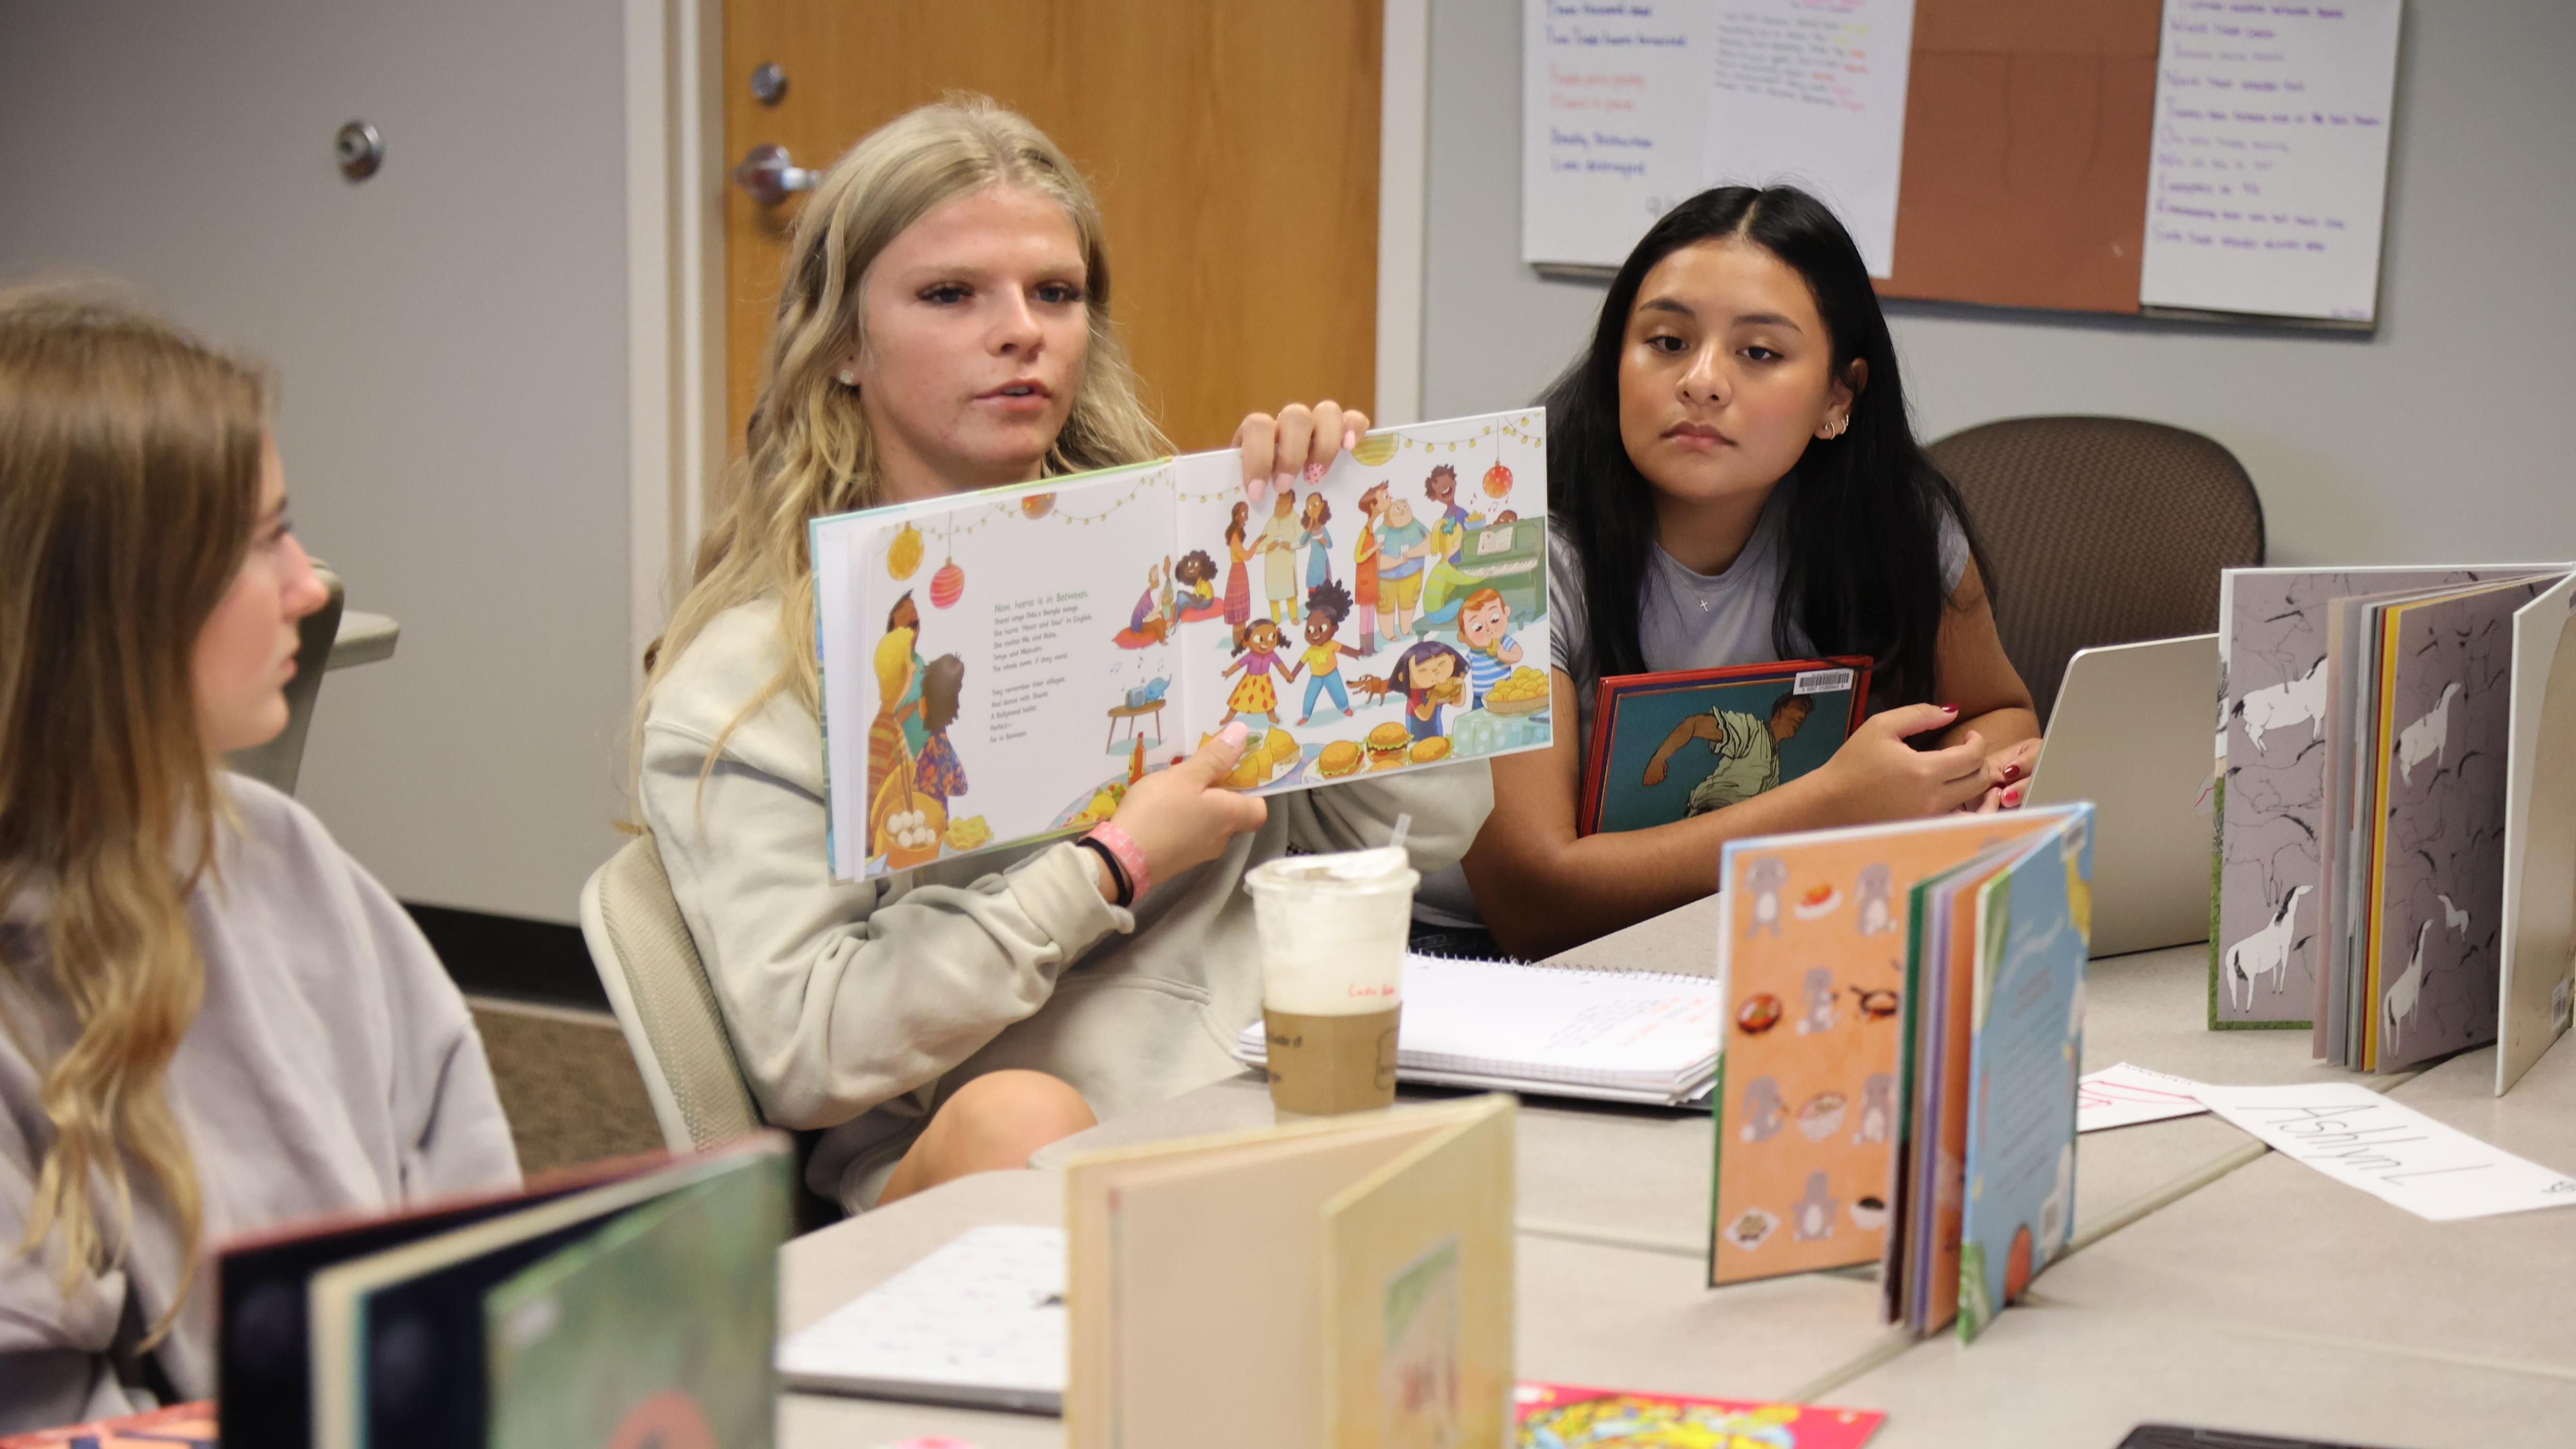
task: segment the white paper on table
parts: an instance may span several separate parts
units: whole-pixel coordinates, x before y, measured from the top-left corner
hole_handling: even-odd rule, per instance
[[[1708,184],[1794,184],[1826,201],[1849,231],[1873,278],[1891,276],[1915,0],[1717,0],[1703,170]]]
[[[2124,1063],[2078,1078],[2077,1131],[2081,1133],[2203,1113],[2209,1110],[2197,1096],[2209,1088],[2197,1082]]]
[[[2165,0],[2153,126],[2140,301],[2147,305],[2367,322],[2375,318],[2401,0],[2346,0],[2336,5],[2248,7],[2219,0]]]
[[[2199,1097],[2213,1111],[2294,1160],[2427,1219],[2443,1221],[2524,1211],[2576,1202],[2576,1179],[2500,1150],[2356,1083],[2337,1082],[2273,1087],[2203,1087]]]
[[[937,1402],[999,1403],[1028,1409],[1061,1400],[1067,1366],[1066,1237],[1061,1227],[1000,1224],[976,1227],[779,1345],[776,1366],[792,1387],[834,1388]]]
[[[1524,0],[1522,260],[1616,267],[1659,216],[1704,187],[1701,148],[1709,98],[1711,9],[1708,3],[1600,3],[1596,0]]]

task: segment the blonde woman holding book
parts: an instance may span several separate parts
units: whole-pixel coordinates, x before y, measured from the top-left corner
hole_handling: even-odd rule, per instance
[[[1489,803],[1481,771],[1322,790],[1266,802],[1220,789],[1248,738],[1239,725],[1130,789],[1109,825],[1082,840],[924,868],[883,882],[835,883],[829,876],[807,522],[813,517],[1143,460],[1171,451],[1141,408],[1109,315],[1110,273],[1095,201],[1063,153],[1025,119],[977,98],[913,110],[864,139],[829,170],[798,216],[744,459],[657,655],[639,712],[639,799],[763,1114],[777,1126],[818,1131],[808,1184],[854,1212],[969,1172],[1019,1165],[1037,1147],[1113,1115],[1236,1072],[1226,1043],[1259,1012],[1257,944],[1241,871],[1291,849],[1336,850],[1383,843],[1399,811],[1413,813],[1412,848],[1426,870],[1460,855]],[[1249,485],[1287,487],[1355,442],[1367,419],[1327,403],[1248,418],[1238,435]]]
[[[290,798],[220,770],[221,754],[266,742],[284,728],[300,620],[327,595],[289,528],[261,373],[122,307],[67,293],[0,294],[0,1434],[210,1396],[214,1387],[211,1285],[197,1267],[204,1244],[295,1218],[382,1209],[441,1192],[516,1186],[518,1167],[481,1047],[461,998],[403,910]]]

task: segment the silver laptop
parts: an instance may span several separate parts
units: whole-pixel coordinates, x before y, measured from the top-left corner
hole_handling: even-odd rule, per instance
[[[2079,650],[2068,663],[2025,805],[2091,801],[2095,806],[2091,954],[2100,957],[2204,941],[2208,938],[2214,841],[2211,797],[2217,689],[2217,635],[2206,634]]]

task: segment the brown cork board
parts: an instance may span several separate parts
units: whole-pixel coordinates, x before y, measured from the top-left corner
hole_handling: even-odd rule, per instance
[[[2019,307],[2137,313],[2162,0],[1917,0],[1892,276],[1879,283],[1882,295]]]

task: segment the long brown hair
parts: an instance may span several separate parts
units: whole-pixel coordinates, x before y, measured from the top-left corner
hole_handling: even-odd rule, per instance
[[[12,1036],[42,1072],[40,1102],[54,1133],[37,1178],[22,1253],[58,1238],[64,1287],[115,1262],[130,1239],[134,1193],[127,1162],[139,1163],[176,1221],[187,1274],[153,1336],[166,1332],[189,1288],[201,1229],[201,1197],[187,1142],[164,1094],[165,1073],[203,998],[203,965],[188,923],[188,899],[212,867],[219,785],[197,725],[191,669],[195,640],[240,568],[256,522],[268,407],[264,374],[94,290],[0,291],[0,913],[35,904],[41,927],[0,937],[0,970],[20,989],[42,961],[77,1026],[71,1041],[47,1040],[43,1021],[0,1012]]]
[[[1048,476],[1144,461],[1170,450],[1138,400],[1134,376],[1110,322],[1110,267],[1096,199],[1070,160],[1034,124],[982,96],[960,95],[904,113],[861,140],[826,172],[801,210],[790,237],[780,299],[746,436],[746,456],[734,461],[698,552],[694,581],[649,656],[647,681],[635,722],[638,737],[651,694],[695,637],[722,611],[768,596],[780,600],[781,671],[728,724],[726,733],[783,690],[810,712],[820,712],[807,525],[810,519],[880,504],[878,451],[865,411],[833,374],[838,362],[867,340],[860,334],[861,290],[868,270],[885,247],[922,216],[951,199],[1002,186],[1025,188],[1056,201],[1072,222],[1084,258],[1089,319],[1087,353],[1069,416],[1043,463]]]

